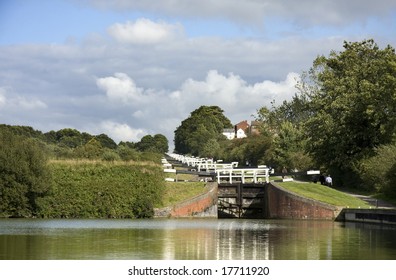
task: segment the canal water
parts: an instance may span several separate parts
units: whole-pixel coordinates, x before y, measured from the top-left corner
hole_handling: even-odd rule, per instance
[[[102,260],[119,260],[123,259],[158,260],[168,259],[181,260],[240,260],[312,260],[325,259],[358,260],[362,259],[373,260],[396,260],[396,228],[354,223],[348,224],[329,221],[273,220],[254,220],[182,219],[113,220],[74,220],[66,219],[58,220],[24,219],[0,219],[0,260],[48,260],[52,259],[73,260],[77,259]]]

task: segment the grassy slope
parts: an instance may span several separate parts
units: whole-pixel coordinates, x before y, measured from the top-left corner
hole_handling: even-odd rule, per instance
[[[166,182],[163,198],[161,203],[154,207],[165,207],[174,205],[181,202],[185,200],[196,196],[205,192],[205,182]]]
[[[305,197],[313,199],[329,204],[339,207],[360,208],[370,208],[369,204],[359,199],[352,196],[339,191],[320,184],[316,184],[308,182],[281,182],[276,184],[290,191]]]

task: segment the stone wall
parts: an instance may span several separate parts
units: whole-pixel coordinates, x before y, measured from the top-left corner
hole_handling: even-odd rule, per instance
[[[271,182],[267,186],[267,198],[266,217],[276,219],[325,219],[334,220],[339,214],[340,210],[333,206],[313,200],[305,198],[290,192]]]

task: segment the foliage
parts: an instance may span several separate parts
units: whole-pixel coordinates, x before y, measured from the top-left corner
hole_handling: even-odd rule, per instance
[[[266,107],[263,107],[257,111],[256,120],[260,121],[261,125],[260,131],[263,136],[267,136],[268,140],[266,141],[271,141],[271,148],[266,150],[266,162],[279,171],[284,167],[289,170],[294,169],[301,170],[305,170],[312,167],[313,163],[312,159],[306,151],[307,142],[304,138],[302,123],[307,119],[307,114],[305,110],[306,106],[306,100],[302,100],[296,95],[290,102],[284,101],[281,106],[276,107],[273,101],[271,110]]]
[[[119,160],[121,160],[121,158],[119,154],[113,150],[109,149],[105,149],[101,157],[102,160],[112,162]]]
[[[95,135],[95,139],[100,142],[101,146],[105,148],[111,149],[115,149],[117,148],[117,144],[108,136],[105,134],[100,134],[96,136]]]
[[[150,163],[142,164],[144,163],[137,164],[117,162],[109,163],[98,161],[52,161],[50,165],[53,174],[54,182],[53,190],[50,195],[39,200],[40,209],[38,213],[39,217],[52,218],[140,218],[151,217],[153,214],[153,205],[157,204],[161,201],[164,188],[163,172],[159,165],[154,165]]]
[[[280,124],[279,128],[279,132],[276,136],[274,142],[275,149],[274,152],[274,156],[276,164],[279,168],[285,167],[289,169],[306,170],[312,167],[313,163],[311,158],[305,152],[306,142],[303,138],[301,128],[300,129],[292,123],[288,121],[285,121]]]
[[[395,51],[392,47],[388,46],[381,50],[372,40],[352,43],[345,43],[343,52],[331,52],[329,57],[320,56],[315,60],[307,80],[302,81],[300,88],[302,97],[309,100],[307,107],[309,117],[304,126],[308,143],[307,148],[317,162],[342,174],[353,173],[359,161],[372,155],[376,146],[390,143],[396,131],[396,58]]]
[[[21,136],[25,138],[30,138],[43,139],[44,137],[43,133],[40,131],[36,130],[29,126],[14,126],[2,124],[0,124],[0,131],[8,131],[15,135]]]
[[[135,144],[136,149],[143,152],[151,152],[160,153],[162,154],[168,152],[169,148],[168,147],[168,141],[166,137],[161,134],[157,134],[153,136],[149,135],[142,137],[141,141]]]
[[[201,151],[200,152],[200,156],[204,156],[210,158],[220,158],[221,150],[220,142],[213,138],[210,138],[203,146]]]
[[[84,145],[80,146],[74,150],[74,157],[77,158],[93,159],[97,159],[101,157],[103,153],[103,148],[100,142],[94,138],[91,139],[91,140]]]
[[[11,216],[20,217],[26,217],[35,216],[37,209],[37,200],[47,194],[50,189],[51,183],[51,179],[49,171],[47,167],[47,161],[45,155],[41,150],[38,142],[32,139],[28,139],[22,136],[16,135],[11,131],[3,129],[0,132],[0,193],[0,216],[5,217]]]
[[[204,156],[202,151],[204,146],[211,140],[219,141],[223,138],[222,132],[224,128],[233,128],[230,120],[223,115],[223,110],[216,106],[202,106],[192,112],[188,118],[182,121],[181,125],[175,130],[175,151],[182,154],[191,154],[197,156],[199,155]]]
[[[396,145],[394,144],[380,146],[376,150],[376,155],[372,157],[362,160],[360,166],[359,170],[364,182],[364,186],[368,188],[373,189],[381,193],[384,193],[391,196],[396,197]]]
[[[44,134],[29,127],[0,125],[0,206],[0,217],[18,216],[25,217],[35,216],[52,218],[67,217],[83,217],[87,218],[102,217],[151,217],[153,213],[153,206],[161,201],[164,184],[162,168],[152,162],[160,163],[161,153],[167,148],[167,139],[163,136],[158,134],[153,137],[156,149],[140,152],[135,149],[135,143],[125,142],[117,146],[105,133],[95,136],[73,129],[68,128],[57,131],[51,131]],[[53,161],[48,167],[46,155],[63,161]]]
[[[220,157],[227,162],[237,161],[241,166],[244,165],[254,166],[261,165],[272,165],[273,161],[273,147],[272,138],[265,134],[261,134],[257,135],[251,135],[245,138],[235,139],[230,141],[228,140],[221,142],[221,150]]]
[[[135,161],[139,160],[140,156],[140,153],[134,149],[134,148],[127,145],[119,145],[117,152],[120,158],[124,161]]]
[[[344,50],[340,52],[332,51],[328,57],[322,56],[316,58],[310,70],[302,74],[301,79],[297,84],[297,94],[289,101],[285,101],[279,106],[275,106],[273,101],[271,109],[264,107],[257,111],[257,120],[262,122],[261,132],[273,137],[274,162],[291,168],[304,169],[308,167],[319,167],[332,174],[336,185],[348,185],[359,186],[361,182],[360,169],[361,161],[374,155],[376,147],[390,144],[396,133],[396,60],[395,51],[390,45],[381,50],[373,40],[366,40],[361,42],[344,43]]]

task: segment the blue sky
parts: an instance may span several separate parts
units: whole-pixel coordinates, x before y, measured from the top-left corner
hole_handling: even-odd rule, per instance
[[[69,127],[95,134],[106,133],[116,141],[137,141],[146,134],[163,133],[172,142],[174,129],[195,109],[202,105],[219,105],[234,123],[247,119],[259,109],[274,100],[278,103],[291,98],[295,92],[294,86],[302,71],[308,70],[317,55],[328,55],[331,50],[342,50],[343,41],[357,41],[372,38],[382,47],[388,44],[396,47],[396,2],[387,0],[370,1],[312,0],[289,1],[253,0],[148,0],[144,1],[122,0],[0,0],[0,123],[32,126],[43,131],[56,130]]]

